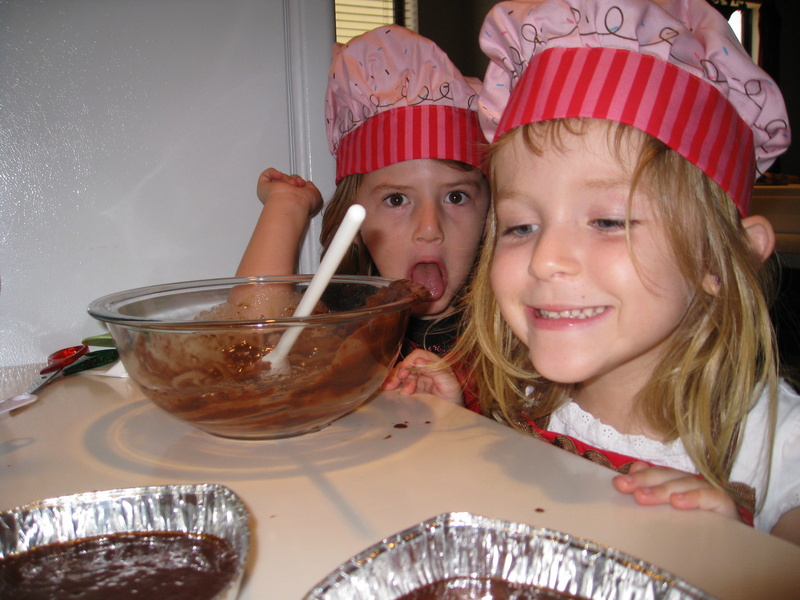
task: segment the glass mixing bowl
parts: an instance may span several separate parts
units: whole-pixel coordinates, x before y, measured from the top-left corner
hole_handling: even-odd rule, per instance
[[[294,436],[318,430],[362,404],[376,392],[398,355],[412,306],[426,297],[426,290],[414,282],[373,277],[335,276],[311,316],[299,319],[291,316],[312,276],[299,276],[214,279],[174,283],[129,290],[101,297],[90,304],[89,314],[107,325],[128,375],[156,405],[175,417],[214,435],[237,438],[267,439]],[[290,349],[285,369],[272,364],[267,355],[290,328],[300,328],[300,334]]]

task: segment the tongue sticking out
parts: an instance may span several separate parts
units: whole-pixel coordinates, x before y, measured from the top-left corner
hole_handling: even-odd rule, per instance
[[[445,286],[442,273],[438,264],[434,263],[418,263],[413,269],[411,275],[412,280],[424,286],[430,292],[430,297],[429,301],[435,301],[441,298],[445,290]]]

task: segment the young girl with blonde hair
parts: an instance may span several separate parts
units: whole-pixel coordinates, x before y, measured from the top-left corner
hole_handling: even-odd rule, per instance
[[[459,316],[453,310],[453,303],[471,275],[484,229],[489,200],[488,184],[482,170],[485,141],[476,112],[478,81],[464,77],[435,43],[401,26],[391,25],[376,28],[346,43],[334,46],[326,98],[326,123],[330,149],[336,158],[336,190],[323,212],[321,240],[324,253],[351,203],[363,204],[367,215],[352,249],[339,266],[338,273],[414,280],[428,288],[429,300],[416,306],[407,334],[408,348],[421,347],[441,354],[449,349],[458,331]],[[260,177],[257,190],[264,207],[236,275],[278,275],[294,273],[299,244],[310,219],[322,208],[322,197],[312,182],[268,168]]]
[[[466,405],[620,472],[613,485],[645,505],[670,504],[677,508],[711,510],[734,518],[753,519],[759,528],[800,543],[800,399],[779,376],[779,363],[769,312],[769,272],[764,263],[774,248],[775,234],[766,218],[747,215],[753,180],[788,146],[789,132],[783,100],[773,81],[750,60],[722,17],[703,0],[544,0],[536,2],[502,2],[488,14],[481,33],[481,45],[491,59],[479,105],[484,130],[493,142],[491,153],[492,208],[489,231],[468,300],[467,326],[448,362],[467,366]],[[457,381],[423,352],[408,357],[385,387],[431,392],[452,401],[464,401]]]

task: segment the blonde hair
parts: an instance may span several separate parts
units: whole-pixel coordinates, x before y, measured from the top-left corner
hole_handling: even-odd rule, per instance
[[[344,177],[338,184],[324,211],[320,236],[323,254],[326,252],[349,207],[356,202],[358,192],[364,176],[360,174],[354,174]],[[336,273],[351,275],[378,275],[378,270],[365,244],[359,235],[353,243],[350,250],[343,259],[338,268]],[[462,171],[478,170],[471,165],[459,161],[448,159],[434,159],[453,169]]]
[[[778,381],[778,356],[768,305],[773,291],[770,272],[750,244],[735,205],[724,191],[698,168],[658,140],[631,127],[606,121],[609,149],[619,161],[633,155],[632,188],[643,187],[654,197],[657,214],[664,224],[674,258],[690,289],[695,293],[679,327],[669,339],[666,354],[637,398],[641,418],[667,442],[679,438],[700,473],[717,488],[726,489],[746,415],[762,391],[767,390],[772,400],[773,423]],[[466,295],[466,327],[450,356],[450,364],[470,365],[471,378],[479,391],[484,415],[500,413],[507,421],[523,429],[526,419],[545,427],[551,412],[571,399],[579,384],[565,385],[547,381],[536,374],[525,345],[515,337],[501,316],[489,279],[497,235],[495,215],[491,209],[487,236],[473,282]],[[545,148],[560,149],[565,135],[582,135],[591,120],[569,119],[525,125],[509,132],[489,150],[492,157],[513,138],[522,134],[526,147],[539,156]],[[710,293],[703,285],[711,275],[718,283],[718,291]]]

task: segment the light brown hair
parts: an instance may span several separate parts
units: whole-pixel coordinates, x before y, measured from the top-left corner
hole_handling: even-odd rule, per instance
[[[609,149],[618,160],[633,156],[632,189],[645,189],[654,200],[655,211],[664,226],[675,261],[694,294],[683,320],[668,342],[667,352],[638,396],[639,415],[665,441],[680,439],[700,473],[714,485],[725,490],[745,418],[760,393],[766,390],[772,401],[773,428],[779,369],[775,338],[769,312],[773,275],[753,249],[736,208],[728,195],[699,169],[658,140],[631,127],[606,121]],[[502,317],[490,284],[490,270],[497,236],[495,214],[491,208],[487,236],[473,281],[466,295],[466,326],[448,361],[468,365],[485,414],[500,413],[506,421],[521,427],[528,418],[545,427],[552,412],[571,398],[580,384],[560,385],[539,377],[530,361],[527,347],[515,337]],[[537,156],[546,148],[559,149],[565,136],[585,133],[590,120],[570,119],[524,125],[504,135],[490,150],[493,163],[499,151],[515,136],[522,136],[527,147]],[[718,292],[709,292],[703,285],[709,274],[718,279]]]

